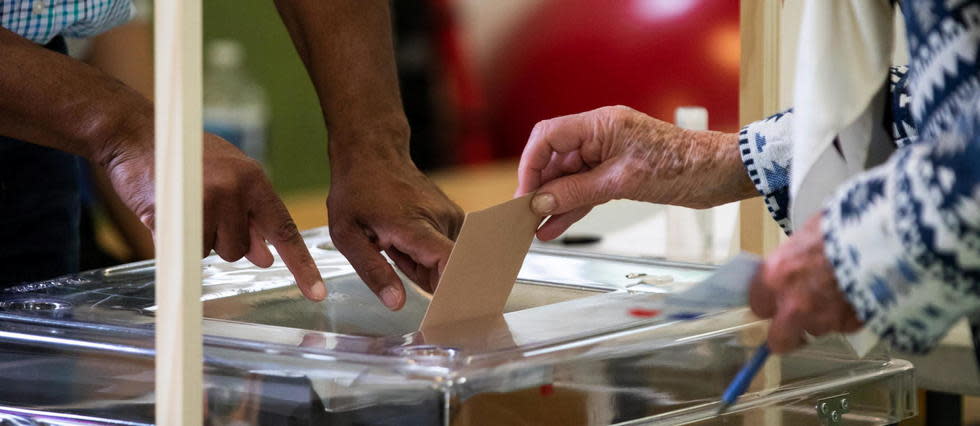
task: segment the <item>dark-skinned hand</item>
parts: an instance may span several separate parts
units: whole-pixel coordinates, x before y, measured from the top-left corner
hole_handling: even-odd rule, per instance
[[[406,295],[403,284],[391,266],[379,252],[384,251],[403,273],[425,290],[433,292],[448,259],[463,219],[462,211],[406,158],[382,166],[361,165],[347,169],[342,175],[335,171],[332,186],[327,202],[331,238],[335,246],[351,263],[360,277],[389,309],[398,310],[405,304]]]
[[[244,257],[259,267],[269,267],[274,259],[265,242],[272,244],[295,279],[304,296],[315,301],[325,299],[326,288],[309,251],[287,209],[274,191],[261,166],[228,142],[212,134],[205,133],[203,139],[203,257],[213,250],[225,261],[236,261]],[[114,188],[129,208],[153,231],[155,222],[154,180],[154,160],[152,143],[146,143],[147,137],[139,141],[129,140],[117,145],[111,154],[105,156],[104,165]]]

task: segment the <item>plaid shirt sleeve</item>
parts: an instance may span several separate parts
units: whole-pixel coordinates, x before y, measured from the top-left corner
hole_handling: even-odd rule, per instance
[[[134,13],[132,0],[0,0],[0,25],[9,30],[27,39],[40,44],[46,44],[59,35],[76,38],[83,38],[95,35],[128,21]]]

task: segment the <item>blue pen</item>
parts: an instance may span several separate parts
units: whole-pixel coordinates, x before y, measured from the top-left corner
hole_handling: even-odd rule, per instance
[[[764,342],[756,351],[752,357],[748,362],[739,372],[723,394],[721,400],[721,405],[718,410],[716,415],[720,416],[743,394],[758,372],[765,363],[770,353],[768,346]]]

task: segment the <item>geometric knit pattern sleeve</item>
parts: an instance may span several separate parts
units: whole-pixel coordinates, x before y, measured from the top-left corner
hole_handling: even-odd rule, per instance
[[[899,350],[920,353],[930,350],[960,318],[974,316],[980,308],[980,163],[980,96],[976,96],[974,113],[960,117],[959,122],[948,131],[898,149],[887,162],[852,179],[839,190],[826,207],[822,221],[826,256],[832,265],[840,288],[866,326]]]
[[[764,197],[764,202],[771,216],[784,231],[790,233],[792,229],[788,214],[789,202],[789,185],[791,161],[791,132],[794,115],[791,109],[776,114],[762,120],[751,123],[742,128],[739,134],[739,148],[743,163],[749,176],[758,192]]]
[[[965,317],[975,322],[980,312],[980,63],[980,2],[953,2],[938,0],[907,0],[902,3],[910,55],[907,102],[918,134],[909,135],[906,142],[883,164],[845,183],[825,207],[822,224],[827,258],[832,262],[839,285],[865,325],[897,349],[922,353],[934,347],[954,323]]]
[[[791,109],[773,115],[765,119],[751,123],[742,128],[739,134],[739,149],[746,171],[757,190],[764,198],[765,205],[773,218],[786,233],[791,233],[792,225],[788,216],[790,172],[792,166],[791,145],[792,122],[806,117],[796,117]],[[890,105],[885,110],[886,125],[896,146],[905,146],[916,134],[909,109],[909,98],[907,92],[907,66],[892,67],[890,74]]]

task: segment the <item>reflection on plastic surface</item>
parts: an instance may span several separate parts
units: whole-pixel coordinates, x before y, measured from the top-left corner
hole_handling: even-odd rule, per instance
[[[694,320],[671,319],[663,302],[668,289],[635,289],[626,274],[674,275],[680,284],[704,278],[711,270],[695,266],[541,251],[529,255],[503,317],[420,334],[416,331],[429,296],[411,284],[406,308],[389,314],[336,251],[317,248],[328,240],[325,228],[304,234],[329,286],[330,298],[317,304],[304,300],[281,265],[262,271],[243,263],[228,264],[213,257],[204,260],[206,424],[409,424],[413,425],[677,423],[716,424],[754,424],[763,416],[776,416],[791,424],[820,424],[810,401],[847,391],[851,407],[847,420],[855,424],[889,424],[914,414],[915,405],[911,366],[881,353],[862,360],[855,359],[839,339],[828,339],[777,361],[723,419],[712,418],[721,391],[765,334],[765,325],[738,308],[705,313]],[[0,298],[0,379],[0,418],[23,419],[29,424],[145,424],[153,421],[153,267],[145,262],[9,289]]]

